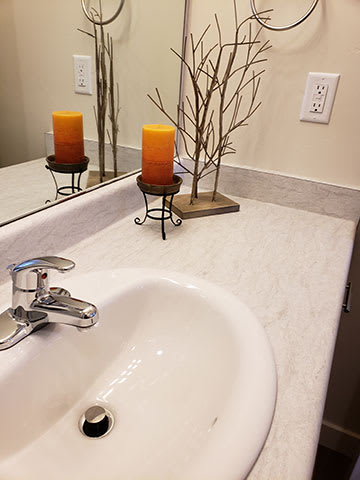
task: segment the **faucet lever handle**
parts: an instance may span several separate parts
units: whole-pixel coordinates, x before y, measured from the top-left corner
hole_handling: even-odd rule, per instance
[[[7,267],[12,277],[13,283],[16,287],[27,290],[31,290],[40,288],[44,286],[44,282],[42,280],[46,280],[47,274],[44,278],[44,274],[43,270],[53,269],[61,273],[64,273],[75,268],[75,263],[71,260],[60,257],[52,256],[47,256],[45,257],[40,257],[24,261],[18,264],[12,264]]]
[[[24,270],[47,269],[54,269],[62,273],[69,271],[75,267],[75,263],[71,260],[60,257],[52,256],[47,256],[45,257],[40,257],[24,261],[16,265],[11,265],[8,267],[12,273],[16,273],[20,272]]]

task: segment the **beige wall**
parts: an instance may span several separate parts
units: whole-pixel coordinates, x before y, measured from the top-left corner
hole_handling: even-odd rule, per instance
[[[45,155],[44,132],[51,130],[51,112],[55,110],[78,110],[84,113],[85,137],[96,140],[96,128],[93,110],[97,95],[88,96],[74,94],[72,54],[93,55],[93,39],[77,31],[78,27],[89,30],[91,26],[82,13],[80,0],[2,0],[0,20],[0,62],[1,67],[0,90],[0,166],[31,160]],[[161,114],[145,96],[157,87],[163,92],[165,101],[175,109],[178,98],[179,80],[179,64],[169,48],[181,49],[184,1],[155,0],[151,2],[140,0],[126,0],[121,16],[109,29],[114,38],[116,53],[116,74],[119,81],[121,106],[119,144],[138,148],[141,143],[141,126],[145,123],[156,123],[164,120]],[[104,5],[104,16],[110,17],[119,4],[119,0],[105,0]],[[94,0],[91,5],[99,4]]]
[[[0,27],[0,137],[0,166],[19,162],[19,160],[28,156],[27,146],[20,142],[18,132],[24,132],[25,128],[24,107],[22,87],[22,83],[20,77],[18,52],[15,25],[13,2],[12,0],[3,0],[1,4]]]
[[[234,134],[234,139],[237,155],[227,157],[227,163],[259,169],[356,188],[360,188],[360,122],[357,117],[360,106],[360,37],[359,32],[360,2],[356,0],[320,0],[315,12],[305,23],[293,30],[285,32],[264,31],[261,38],[270,40],[273,47],[268,56],[269,60],[260,93],[263,104],[247,126]],[[337,73],[341,76],[330,124],[324,125],[298,121],[307,74],[311,71]],[[213,22],[213,13],[217,12],[226,33],[233,30],[232,0],[191,0],[189,29],[197,36],[209,22]],[[274,24],[288,23],[300,17],[310,5],[312,0],[256,0],[257,9],[275,8],[283,14],[272,13]],[[249,0],[238,1],[240,15],[245,16],[250,14]]]

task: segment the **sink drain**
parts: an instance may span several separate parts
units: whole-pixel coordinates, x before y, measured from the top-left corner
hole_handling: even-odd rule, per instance
[[[102,438],[108,434],[113,427],[114,423],[114,419],[111,413],[102,407],[97,405],[95,405],[87,409],[85,413],[81,417],[79,423],[79,427],[81,432],[86,436],[92,438]]]

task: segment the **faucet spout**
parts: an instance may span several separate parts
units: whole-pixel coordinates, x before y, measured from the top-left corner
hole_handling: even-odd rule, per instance
[[[95,324],[98,319],[98,315],[97,308],[93,304],[62,294],[51,293],[34,300],[31,305],[31,311],[47,314],[46,323],[58,323],[71,325],[82,328],[86,328]]]

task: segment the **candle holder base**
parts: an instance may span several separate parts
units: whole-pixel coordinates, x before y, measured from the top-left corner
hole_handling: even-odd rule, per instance
[[[55,201],[57,200],[59,195],[64,196],[68,196],[81,191],[80,182],[82,173],[88,169],[89,158],[85,156],[83,162],[79,163],[57,163],[55,160],[55,155],[51,155],[46,158],[47,164],[45,168],[50,171],[56,187],[56,192]],[[71,185],[66,185],[59,188],[54,172],[64,174],[71,174]],[[79,174],[76,182],[75,175]],[[47,200],[45,203],[51,202],[51,200]]]
[[[142,225],[146,220],[148,218],[161,221],[162,240],[166,240],[165,225],[165,220],[170,220],[174,226],[180,226],[182,222],[181,218],[174,221],[172,211],[172,206],[174,195],[179,192],[182,181],[181,177],[174,175],[173,178],[173,184],[169,185],[153,185],[142,182],[142,176],[139,175],[136,180],[139,188],[143,194],[146,209],[145,216],[142,221],[138,216],[133,221],[138,225]],[[153,208],[149,209],[147,195],[162,197],[162,208]],[[170,197],[168,201],[166,198]]]

